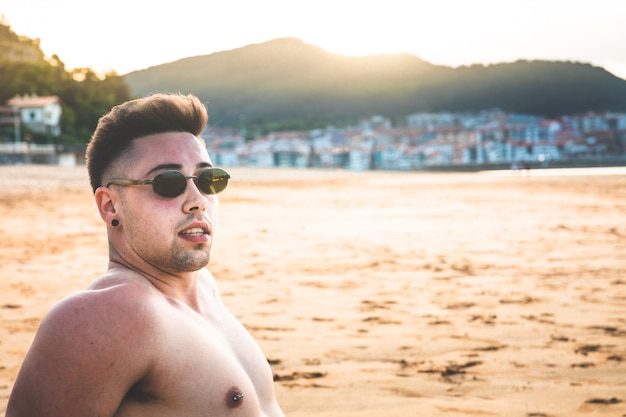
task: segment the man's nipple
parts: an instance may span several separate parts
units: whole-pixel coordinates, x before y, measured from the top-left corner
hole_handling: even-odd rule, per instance
[[[239,406],[243,403],[244,397],[244,395],[241,390],[235,387],[233,387],[227,392],[226,397],[226,403],[229,408],[234,408]]]

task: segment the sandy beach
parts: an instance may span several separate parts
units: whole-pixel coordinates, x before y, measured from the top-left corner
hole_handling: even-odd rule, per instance
[[[257,339],[273,369],[279,401],[287,416],[369,417],[444,416],[488,416],[527,417],[626,416],[626,169],[555,170],[530,172],[432,173],[362,172],[232,168],[229,188],[221,195],[220,220],[209,268],[217,278],[225,303]],[[0,412],[3,416],[15,376],[43,316],[61,297],[85,287],[107,267],[106,229],[95,208],[84,167],[0,166]]]

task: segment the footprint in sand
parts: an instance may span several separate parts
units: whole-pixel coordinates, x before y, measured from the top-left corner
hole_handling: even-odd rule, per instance
[[[596,412],[606,412],[612,410],[618,411],[619,408],[623,407],[621,399],[614,397],[609,398],[592,398],[587,400],[580,406],[579,411],[587,413]],[[622,414],[623,417],[626,414]]]

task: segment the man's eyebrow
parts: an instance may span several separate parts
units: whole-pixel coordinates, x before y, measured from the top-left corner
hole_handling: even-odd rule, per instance
[[[148,170],[147,175],[153,174],[154,173],[158,171],[167,170],[180,170],[184,167],[180,164],[172,163],[169,163],[165,164],[161,164],[153,168],[149,171]],[[202,162],[197,164],[197,168],[209,168],[213,165],[207,162]]]
[[[147,175],[151,174],[158,171],[165,170],[181,170],[182,168],[182,164],[169,163],[167,164],[161,164],[153,168],[149,171],[148,170]]]

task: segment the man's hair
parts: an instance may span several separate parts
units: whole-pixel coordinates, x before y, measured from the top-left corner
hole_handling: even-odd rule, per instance
[[[206,108],[195,95],[169,94],[159,93],[144,97],[131,100],[113,107],[109,112],[100,118],[86,150],[86,162],[90,183],[94,193],[98,187],[102,186],[103,176],[105,172],[115,161],[129,150],[134,139],[149,135],[170,132],[189,132],[198,138],[208,122],[208,114]]]

